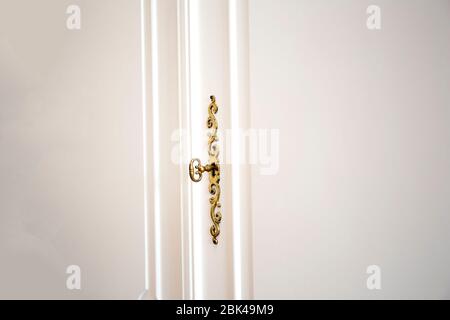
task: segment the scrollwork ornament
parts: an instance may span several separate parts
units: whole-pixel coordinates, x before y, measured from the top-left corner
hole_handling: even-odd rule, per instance
[[[208,147],[209,163],[208,165],[202,166],[199,159],[192,159],[189,166],[189,173],[192,181],[199,182],[202,178],[203,172],[209,172],[210,215],[212,222],[210,229],[210,233],[212,237],[212,241],[216,246],[218,243],[218,237],[220,234],[220,225],[222,218],[220,199],[221,192],[220,185],[220,170],[219,153],[217,132],[218,130],[218,123],[215,115],[217,114],[218,110],[215,97],[211,96],[211,102],[208,107],[208,117],[206,122],[207,128],[211,130],[208,135]]]

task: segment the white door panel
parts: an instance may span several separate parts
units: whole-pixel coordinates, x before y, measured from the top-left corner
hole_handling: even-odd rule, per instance
[[[66,26],[66,9],[73,1],[47,0],[43,1],[1,0],[0,5],[0,252],[0,298],[120,298],[135,299],[144,289],[144,200],[142,100],[141,81],[140,10],[139,1],[75,1],[81,9],[81,30],[68,30]],[[77,264],[81,269],[81,290],[67,290],[66,285],[66,267]]]
[[[449,107],[450,1],[389,1],[223,0],[77,0],[81,13],[81,30],[69,30],[66,25],[68,1],[0,0],[0,298],[130,298],[158,299],[449,298],[449,287],[450,163]],[[206,122],[210,94],[217,96],[221,163],[221,232],[217,247],[211,242],[208,182],[207,173],[199,184],[190,181],[187,164],[193,157],[208,162]],[[81,290],[67,290],[67,266],[78,265],[81,269]],[[378,5],[381,10],[381,30],[367,29],[368,5]],[[381,290],[367,289],[367,267],[375,265],[381,269]]]
[[[251,119],[253,128],[279,128],[279,171],[273,175],[263,176],[255,169],[252,175],[252,201],[254,228],[254,298],[449,298],[450,266],[449,242],[450,208],[450,158],[449,95],[450,71],[448,60],[450,53],[450,6],[448,1],[297,1],[250,0]],[[368,30],[366,9],[371,3],[381,7],[381,30]],[[368,290],[366,268],[374,264],[381,268],[382,290]]]

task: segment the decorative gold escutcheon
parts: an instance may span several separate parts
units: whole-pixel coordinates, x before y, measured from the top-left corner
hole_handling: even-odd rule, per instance
[[[217,135],[218,125],[215,115],[218,111],[218,107],[214,96],[210,96],[211,102],[208,108],[207,128],[211,130],[208,141],[208,147],[209,163],[203,166],[200,160],[196,158],[191,160],[189,167],[189,174],[192,181],[197,182],[201,181],[204,172],[209,172],[210,213],[212,224],[210,231],[214,245],[218,245],[218,237],[220,233],[220,224],[222,217],[220,210],[221,206],[220,201],[220,174],[219,151],[217,144],[218,139]]]

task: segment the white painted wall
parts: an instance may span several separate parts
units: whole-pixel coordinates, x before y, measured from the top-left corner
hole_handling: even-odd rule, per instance
[[[254,280],[255,298],[450,298],[450,196],[450,91],[450,2],[442,0],[428,1],[340,1],[250,0],[250,50],[251,118],[253,128],[280,129],[280,169],[276,175],[262,176],[256,166],[252,174],[252,200],[254,231]],[[370,32],[366,27],[366,8],[371,4],[380,5],[382,12],[382,30]],[[382,291],[369,291],[366,287],[366,267],[375,264],[382,269]]]
[[[52,0],[33,1],[19,0],[2,0],[0,14],[0,298],[137,298],[144,288],[144,213],[143,136],[141,74],[140,10],[139,1],[121,0],[70,1]],[[66,267],[72,264],[80,265],[82,272],[82,291],[67,291],[66,286]],[[75,3],[82,9],[82,28],[78,31],[66,30],[66,7]]]

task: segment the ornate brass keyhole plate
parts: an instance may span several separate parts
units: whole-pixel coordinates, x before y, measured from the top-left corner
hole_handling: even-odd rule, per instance
[[[216,246],[218,243],[218,237],[220,233],[220,223],[222,219],[220,199],[220,195],[221,191],[220,186],[220,174],[219,151],[217,144],[218,138],[217,136],[218,124],[217,120],[215,116],[218,111],[218,107],[214,96],[210,97],[211,102],[208,107],[208,118],[206,124],[208,129],[211,129],[208,141],[208,146],[209,164],[202,166],[200,159],[195,158],[190,161],[189,168],[189,174],[192,181],[197,182],[201,181],[204,172],[209,172],[210,214],[212,222],[210,229],[210,233],[212,237],[212,241]]]

